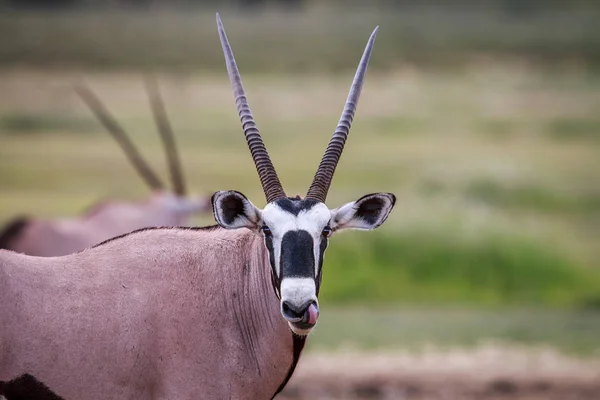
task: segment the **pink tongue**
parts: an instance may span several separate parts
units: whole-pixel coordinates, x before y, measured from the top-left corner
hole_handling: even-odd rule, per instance
[[[306,317],[308,317],[306,321],[307,323],[311,325],[315,325],[317,321],[319,314],[319,312],[317,308],[314,304],[311,304],[307,310],[305,316]]]

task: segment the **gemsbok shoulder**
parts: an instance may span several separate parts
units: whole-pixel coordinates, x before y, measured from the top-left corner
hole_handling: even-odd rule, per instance
[[[188,196],[181,166],[171,127],[155,80],[148,78],[146,82],[146,88],[157,127],[164,146],[172,184],[172,190],[167,188],[133,144],[126,133],[95,94],[86,85],[80,84],[76,87],[76,92],[89,107],[102,124],[120,146],[135,169],[151,189],[150,197],[140,201],[108,201],[100,202],[79,216],[70,218],[46,219],[27,217],[16,217],[0,231],[0,249],[6,249],[29,255],[46,257],[67,255],[87,248],[106,240],[141,228],[160,226],[188,226],[194,214],[211,212],[210,196]]]
[[[305,197],[287,197],[279,180],[252,116],[233,54],[218,14],[218,30],[243,130],[266,197],[267,205],[261,210],[238,191],[219,191],[212,196],[213,213],[218,225],[204,228],[158,228],[139,230],[72,255],[54,258],[38,258],[0,250],[0,380],[11,380],[27,373],[65,399],[271,399],[283,388],[294,371],[307,337],[319,318],[318,296],[322,278],[324,254],[331,236],[344,229],[374,230],[386,220],[395,203],[395,195],[388,193],[369,194],[335,209],[329,209],[325,203],[332,179],[352,122],[375,39],[377,28],[371,35],[362,56],[340,120]]]

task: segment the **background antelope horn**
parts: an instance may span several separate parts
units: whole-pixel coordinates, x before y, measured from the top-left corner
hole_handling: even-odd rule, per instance
[[[162,100],[156,79],[148,75],[145,80],[146,89],[158,132],[164,145],[166,157],[174,193],[179,196],[185,196],[187,191],[185,185],[185,180],[183,176],[183,172],[175,141],[173,132],[165,110],[164,102]]]
[[[123,129],[111,115],[95,94],[86,86],[80,83],[75,88],[76,92],[88,106],[105,128],[117,142],[123,150],[126,156],[134,168],[151,189],[158,191],[164,189],[164,185],[143,158],[131,141]]]

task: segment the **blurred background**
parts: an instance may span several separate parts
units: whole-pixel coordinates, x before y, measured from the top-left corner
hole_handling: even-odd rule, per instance
[[[38,217],[75,216],[99,200],[110,198],[143,199],[149,192],[115,144],[73,92],[73,84],[83,78],[115,114],[145,154],[166,177],[166,165],[143,86],[144,74],[157,76],[179,146],[188,183],[197,194],[236,188],[262,208],[264,197],[239,124],[216,30],[215,12],[219,10],[236,56],[254,115],[288,195],[305,193],[335,126],[367,38],[376,24],[381,26],[357,114],[327,202],[333,208],[373,191],[390,191],[399,197],[388,223],[375,232],[336,235],[327,251],[321,300],[322,315],[294,377],[280,399],[596,399],[600,391],[600,3],[592,0],[463,0],[459,2],[402,0],[339,1],[295,0],[162,1],[158,0],[0,0],[0,225],[21,213]],[[213,224],[212,217],[197,218],[197,224]]]

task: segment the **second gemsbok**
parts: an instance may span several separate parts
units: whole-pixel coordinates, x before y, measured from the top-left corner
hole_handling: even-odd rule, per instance
[[[106,240],[141,228],[160,226],[188,226],[196,213],[210,213],[211,207],[209,196],[188,196],[178,154],[173,135],[156,82],[152,79],[146,79],[146,87],[156,124],[165,149],[173,189],[168,189],[135,147],[124,130],[92,91],[88,87],[81,84],[76,87],[76,92],[89,107],[98,119],[120,146],[135,169],[152,191],[149,197],[140,201],[122,201],[115,200],[101,202],[77,217],[49,219],[26,217],[15,218],[0,230],[0,249],[6,249],[30,255],[47,257],[67,255],[94,245]]]

